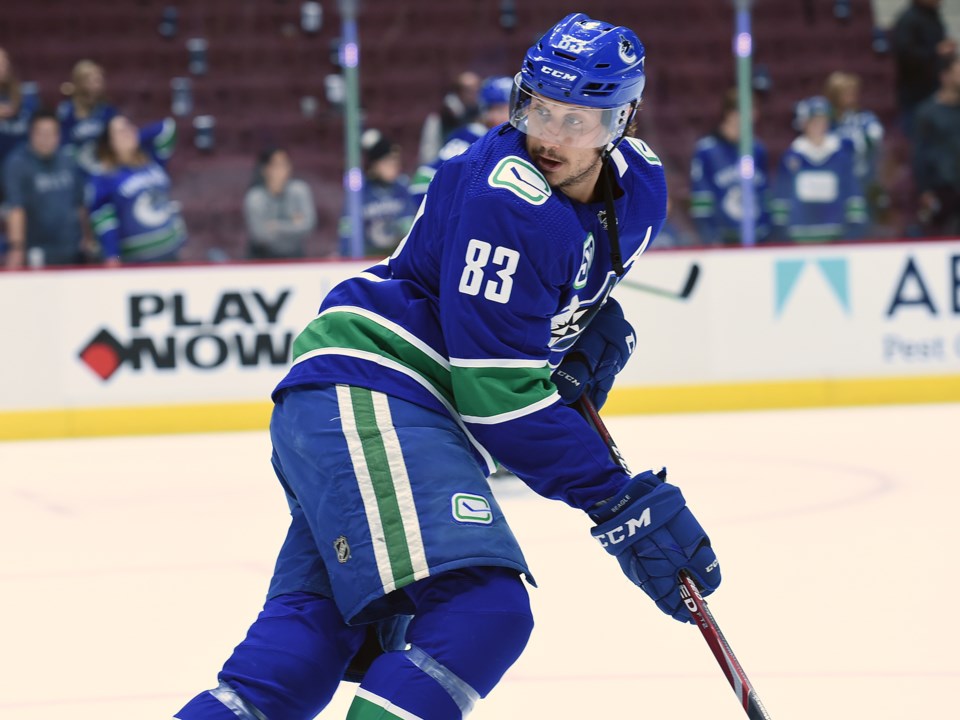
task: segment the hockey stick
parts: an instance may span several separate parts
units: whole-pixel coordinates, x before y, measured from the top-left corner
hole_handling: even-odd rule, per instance
[[[750,720],[772,720],[767,712],[709,608],[700,593],[695,581],[687,571],[681,571],[679,575],[679,586],[681,597],[730,684]],[[591,401],[584,395],[577,402],[580,411],[587,421],[599,434],[607,446],[613,458],[625,471],[630,472],[622,455]]]
[[[696,262],[692,263],[687,277],[684,284],[679,292],[669,290],[626,279],[621,280],[620,283],[628,288],[650,293],[671,299],[683,301],[688,299],[691,295],[697,283],[700,273],[700,267]]]

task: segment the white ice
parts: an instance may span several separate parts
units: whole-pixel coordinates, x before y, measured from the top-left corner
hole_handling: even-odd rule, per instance
[[[849,718],[887,720],[954,716],[960,677],[957,565],[960,542],[960,405],[941,405],[607,418],[610,429],[635,469],[665,465],[712,538],[723,568],[724,584],[709,604],[773,719]],[[258,612],[287,519],[286,505],[271,471],[266,433],[251,433],[0,443],[0,718],[94,720],[167,719],[192,695],[215,684],[216,671]],[[541,586],[531,592],[537,624],[528,649],[471,719],[619,717],[730,720],[746,718],[698,631],[663,616],[588,534],[589,523],[579,513],[508,481],[497,492]],[[320,718],[344,718],[352,686],[344,686]]]

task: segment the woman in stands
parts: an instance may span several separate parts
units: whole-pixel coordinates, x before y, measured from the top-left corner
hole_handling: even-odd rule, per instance
[[[94,232],[101,246],[102,256],[107,264],[176,261],[178,252],[186,240],[186,232],[178,204],[169,200],[170,180],[165,168],[173,150],[177,129],[172,118],[137,129],[126,116],[118,115],[111,120],[97,142],[96,159],[99,167],[90,177],[86,200]]]

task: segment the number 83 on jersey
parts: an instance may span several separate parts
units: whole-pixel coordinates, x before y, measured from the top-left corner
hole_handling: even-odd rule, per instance
[[[513,277],[518,265],[521,254],[516,250],[501,246],[494,247],[488,242],[472,238],[467,245],[465,257],[465,265],[460,280],[458,289],[462,293],[474,296],[479,295],[482,289],[484,298],[496,302],[504,304],[508,302],[513,286]],[[487,274],[497,276],[487,279]]]

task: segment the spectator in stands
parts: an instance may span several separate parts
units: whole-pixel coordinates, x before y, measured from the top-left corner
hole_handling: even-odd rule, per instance
[[[878,117],[872,112],[860,109],[860,79],[858,75],[835,71],[826,79],[824,96],[830,101],[832,116],[831,130],[851,142],[854,148],[854,172],[861,185],[866,199],[869,219],[874,219],[880,206],[884,203],[884,193],[879,183],[878,168],[884,134],[884,129]]]
[[[83,182],[74,160],[59,147],[60,129],[56,114],[39,109],[30,120],[28,142],[14,149],[8,158],[4,170],[4,192],[8,207],[7,225],[8,243],[6,266],[13,269],[22,267],[29,261],[30,265],[66,265],[79,263],[84,222],[83,203]]]
[[[724,95],[719,123],[713,133],[699,140],[696,144],[691,166],[691,213],[701,243],[708,245],[741,245],[741,223],[743,216],[741,181],[739,166],[740,160],[740,115],[737,90],[732,88]],[[770,231],[770,219],[767,207],[769,199],[769,166],[768,155],[764,144],[755,138],[753,142],[755,203],[754,213],[756,241],[767,239]],[[753,119],[754,125],[756,121],[756,110]]]
[[[920,193],[920,220],[926,234],[960,236],[960,55],[942,60],[939,90],[918,108],[915,116],[914,171],[917,188]]]
[[[165,168],[172,154],[176,137],[176,124],[171,118],[149,125],[140,130],[123,115],[116,115],[109,123],[97,142],[95,159],[98,169],[90,176],[86,198],[94,231],[100,243],[104,261],[109,265],[130,262],[173,261],[186,239],[186,231],[178,205],[169,199],[170,179]]]
[[[509,103],[514,82],[510,76],[488,77],[481,86],[478,97],[479,116],[477,121],[466,124],[451,133],[434,160],[419,167],[410,184],[410,191],[419,206],[430,182],[441,164],[447,160],[463,153],[467,148],[491,129],[509,121]]]
[[[474,121],[478,117],[479,111],[478,95],[481,82],[479,75],[471,71],[464,71],[457,76],[451,90],[444,96],[439,113],[432,113],[426,118],[421,134],[420,163],[429,163],[435,159],[441,147],[451,133],[458,128]]]
[[[254,183],[244,196],[244,214],[249,240],[247,258],[258,259],[300,258],[305,256],[304,241],[316,227],[316,210],[313,195],[306,182],[292,177],[292,164],[288,152],[282,148],[272,148],[263,152],[259,159]]]
[[[20,82],[15,72],[8,55],[4,49],[0,48],[0,170],[12,150],[25,142],[28,138],[30,119],[39,106],[39,97],[35,83]]]
[[[854,172],[854,149],[851,142],[830,131],[830,106],[825,97],[815,96],[801,101],[796,108],[795,126],[801,133],[782,156],[774,184],[771,205],[775,238],[801,242],[823,242],[861,237],[867,219],[864,196]]]
[[[105,100],[105,77],[102,67],[90,60],[82,60],[74,64],[71,81],[63,84],[61,90],[68,97],[59,104],[57,111],[61,125],[62,143],[75,157],[81,168],[88,171],[94,170],[97,141],[101,137],[112,118],[117,114],[117,110]]]
[[[947,37],[944,23],[940,13],[941,0],[912,0],[911,4],[899,15],[892,29],[891,40],[896,66],[896,93],[901,126],[905,134],[912,139],[913,133],[913,121],[916,108],[938,88],[938,63],[940,59],[953,54],[957,48],[956,43]]]
[[[369,129],[363,133],[361,140],[365,158],[365,173],[362,202],[364,254],[369,257],[383,257],[391,254],[412,226],[417,208],[401,170],[400,148],[384,136],[379,130]],[[340,224],[341,255],[349,256],[352,230],[349,208],[345,208]]]

